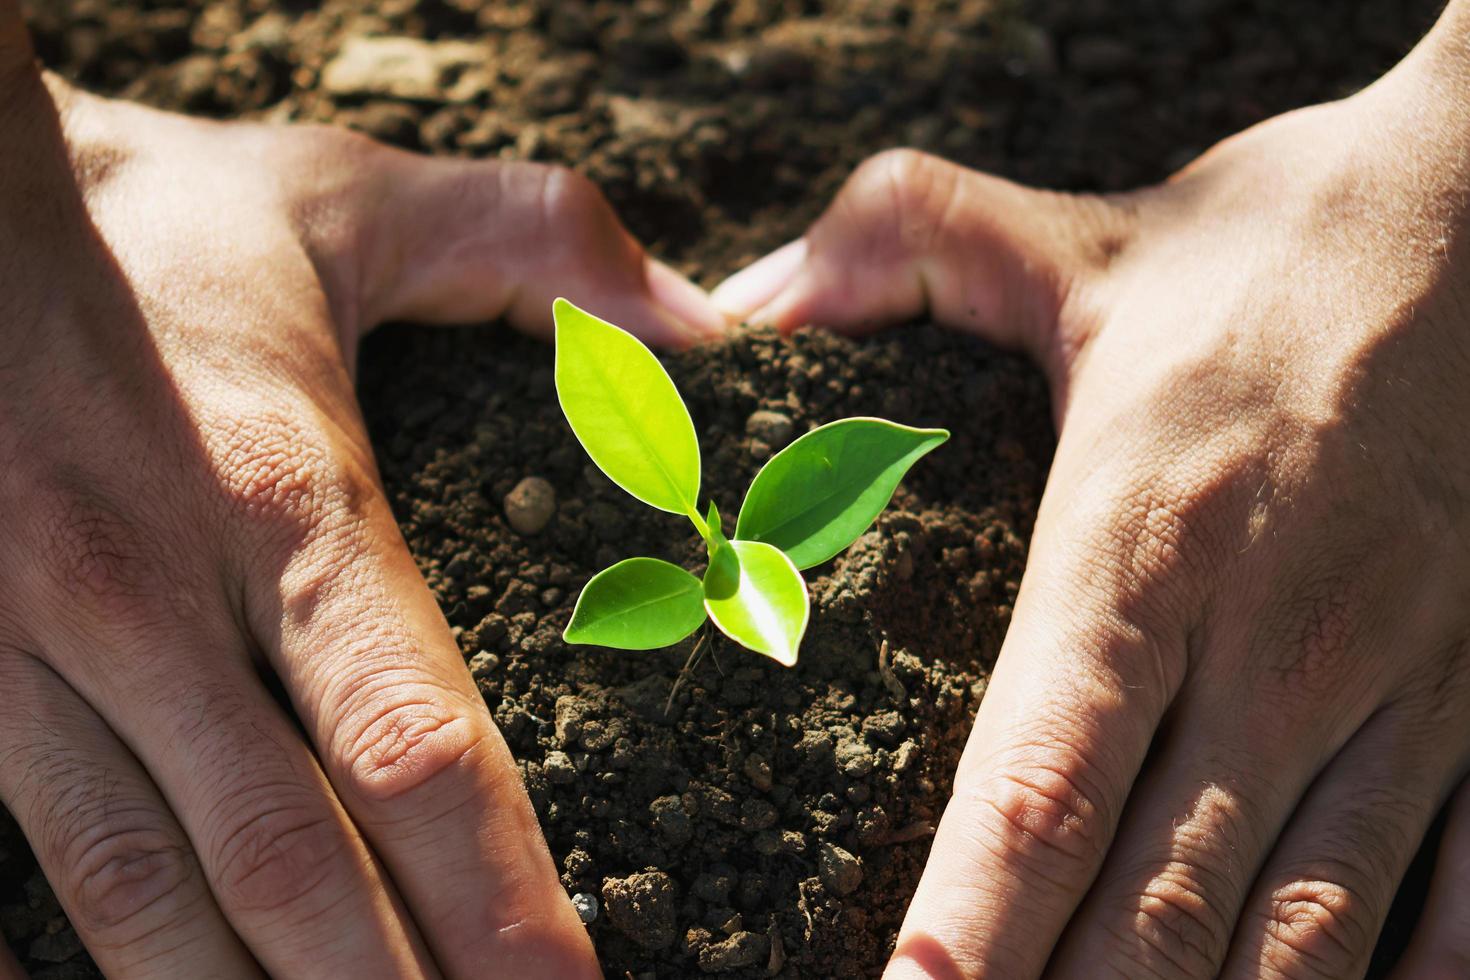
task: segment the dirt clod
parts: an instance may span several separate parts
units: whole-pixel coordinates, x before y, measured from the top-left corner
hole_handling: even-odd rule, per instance
[[[704,946],[698,950],[698,962],[700,970],[706,973],[722,973],[767,962],[770,954],[770,941],[767,936],[749,931],[737,931],[722,941]]]
[[[645,949],[656,950],[670,946],[676,938],[675,918],[677,899],[676,885],[667,874],[657,871],[637,873],[621,879],[611,878],[603,882],[602,897],[612,924],[624,935]]]
[[[818,863],[820,879],[825,887],[836,895],[843,896],[849,895],[861,885],[864,875],[861,861],[847,850],[832,843],[823,843],[820,848]]]

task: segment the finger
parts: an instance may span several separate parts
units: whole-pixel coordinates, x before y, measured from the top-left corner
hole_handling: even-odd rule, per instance
[[[1126,211],[1100,200],[1033,190],[911,150],[894,150],[874,156],[859,167],[806,235],[731,277],[714,290],[712,300],[732,319],[771,324],[786,332],[809,322],[851,332],[864,332],[926,313],[949,325],[976,330],[995,343],[1029,349],[1047,364],[1053,342],[1046,330],[1082,283],[1123,249],[1130,223]]]
[[[1449,787],[1449,776],[1436,751],[1437,733],[1407,718],[1404,708],[1389,708],[1373,717],[1321,774],[1297,810],[1256,881],[1239,923],[1222,976],[1236,980],[1341,980],[1365,974],[1377,939],[1398,886]]]
[[[1018,599],[1014,618],[957,773],[953,791],[920,882],[901,929],[889,978],[978,976],[1033,977],[1041,973],[1055,941],[1097,873],[1155,729],[1180,682],[1184,658],[1184,632],[1137,603],[1110,604],[1106,597],[1132,573],[1098,557],[1061,546],[1062,537],[1040,530]],[[1131,585],[1116,594],[1137,594]]]
[[[46,502],[51,511],[24,529],[32,536],[19,553],[38,557],[36,566],[20,576],[19,608],[36,611],[30,634],[42,638],[40,654],[104,720],[145,767],[185,830],[223,913],[262,966],[274,976],[418,976],[433,972],[423,946],[370,852],[341,806],[311,752],[255,673],[240,633],[237,613],[202,583],[210,581],[163,547],[177,537],[148,533],[86,492],[58,489]]]
[[[1124,975],[1172,977],[1214,976],[1223,962],[1240,908],[1273,839],[1310,781],[1323,752],[1308,735],[1244,742],[1242,734],[1262,731],[1260,719],[1242,722],[1242,712],[1220,683],[1212,683],[1207,692],[1198,684],[1177,699],[1169,733],[1150,758],[1149,770],[1134,791],[1103,870],[1082,907],[1078,910],[1054,959],[1052,971],[1058,977],[1092,977],[1101,963]]]
[[[262,974],[219,910],[189,842],[153,782],[104,722],[49,668],[32,658],[15,656],[0,662],[0,679],[8,698],[0,723],[0,798],[20,823],[58,897],[91,956],[110,977],[185,976],[254,977]],[[0,957],[0,977],[10,975]]]
[[[569,169],[542,164],[434,159],[371,144],[358,138],[333,133],[318,152],[357,159],[352,180],[323,197],[346,215],[335,220],[309,220],[310,239],[322,243],[339,278],[356,298],[350,339],[384,321],[401,320],[434,323],[468,323],[505,316],[515,325],[539,336],[550,336],[552,301],[562,295],[658,345],[682,346],[717,335],[724,330],[724,320],[701,289],[645,253],[592,182]]]
[[[1461,784],[1452,801],[1436,861],[1434,875],[1422,916],[1404,956],[1393,975],[1396,980],[1458,980],[1470,974],[1470,780]]]
[[[493,963],[495,975],[568,978],[599,975],[586,933],[560,883],[516,767],[470,678],[442,615],[413,564],[385,502],[374,493],[339,520],[320,523],[304,546],[292,550],[279,576],[258,579],[249,596],[250,616],[348,810],[386,864],[443,968],[455,976],[480,976]]]

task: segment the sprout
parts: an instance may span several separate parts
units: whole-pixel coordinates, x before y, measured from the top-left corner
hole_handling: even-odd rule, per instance
[[[628,558],[593,576],[581,593],[563,638],[568,642],[635,650],[663,648],[690,636],[708,618],[735,642],[788,666],[794,665],[809,618],[808,595],[800,570],[823,563],[848,547],[881,514],[908,468],[950,436],[946,430],[913,428],[876,418],[846,418],[813,429],[773,456],[752,481],[729,538],[713,500],[701,515],[698,503],[701,476],[699,447],[691,417],[672,380],[653,354],[636,337],[558,298],[553,307],[556,330],[555,382],[560,403],[575,435],[594,462],[614,483],[651,507],[686,516],[704,539],[710,560],[702,580],[670,562],[644,557]]]

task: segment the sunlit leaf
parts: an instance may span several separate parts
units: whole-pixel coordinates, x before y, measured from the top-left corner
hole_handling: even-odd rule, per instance
[[[630,650],[656,649],[674,644],[691,634],[707,618],[701,580],[678,566],[654,558],[634,557],[620,562],[604,570],[590,580],[580,595],[564,637],[568,643],[597,645]]]
[[[555,382],[560,404],[575,434],[593,461],[611,480],[638,499],[660,510],[688,514],[696,505],[700,483],[700,452],[692,420],[670,377],[651,351],[633,335],[580,309],[565,299],[557,299],[552,307],[556,328]]]
[[[914,428],[875,418],[852,418],[833,422],[806,433],[769,460],[754,479],[737,518],[736,539],[765,542],[783,550],[799,568],[808,568],[826,561],[847,547],[872,524],[891,498],[903,476],[916,461],[950,437],[946,430]]]
[[[707,530],[704,536],[708,549],[712,553],[729,541],[723,532],[722,520],[715,503],[712,499],[709,505],[706,521]]]
[[[786,666],[793,666],[808,621],[809,607],[805,583],[789,558],[777,548],[759,542],[734,540],[714,550],[703,583],[705,608],[720,629],[743,646],[771,657]]]

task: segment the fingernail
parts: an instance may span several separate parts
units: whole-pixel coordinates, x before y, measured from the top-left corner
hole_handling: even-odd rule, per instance
[[[662,262],[649,258],[646,277],[650,295],[697,338],[708,339],[724,333],[726,326],[725,318],[713,304],[708,293]]]
[[[807,258],[808,246],[806,239],[802,238],[784,245],[728,278],[711,292],[711,301],[728,317],[736,320],[749,318],[752,313],[770,302],[791,282]]]

